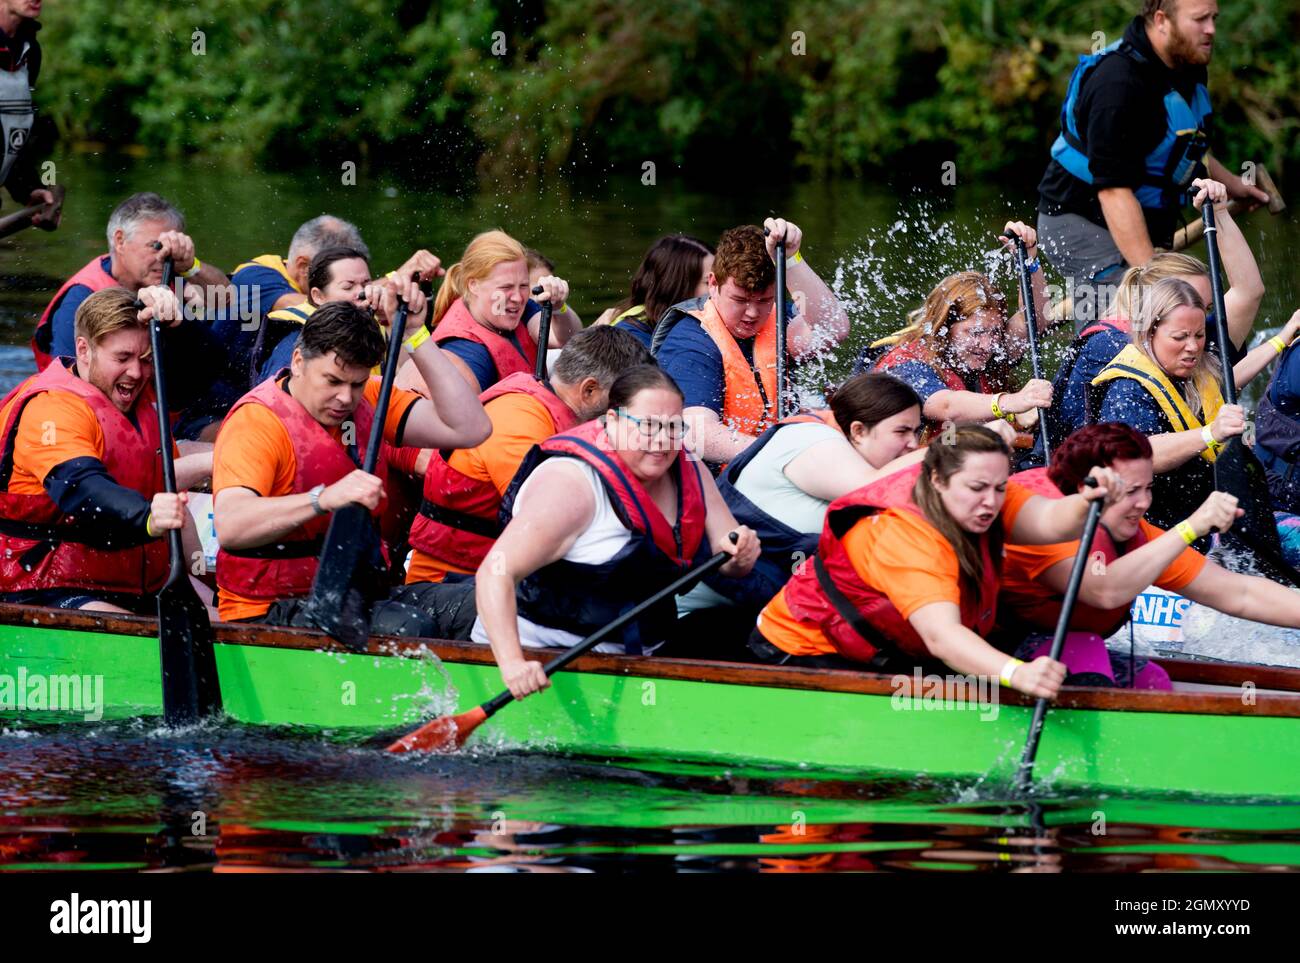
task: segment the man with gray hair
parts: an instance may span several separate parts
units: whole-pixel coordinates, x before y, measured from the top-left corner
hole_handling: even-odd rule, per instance
[[[213,332],[225,346],[230,362],[229,378],[247,380],[250,355],[258,332],[271,312],[298,305],[307,300],[309,267],[314,256],[326,248],[345,247],[360,251],[367,260],[371,255],[355,225],[333,215],[323,214],[304,223],[294,232],[285,258],[275,254],[260,255],[238,266],[230,277],[235,296],[232,300],[236,310],[233,315],[217,321]],[[408,280],[418,270],[422,280],[430,280],[441,272],[438,259],[428,252],[418,251],[395,273]]]
[[[184,215],[173,205],[156,193],[142,192],[129,196],[112,211],[106,229],[108,253],[94,257],[60,287],[41,316],[31,342],[38,369],[43,371],[54,357],[75,355],[75,317],[78,307],[95,291],[119,286],[134,294],[142,288],[161,283],[163,261],[172,257],[176,275],[201,285],[225,285],[228,279],[219,269],[202,263],[195,255],[194,241],[186,232]]]

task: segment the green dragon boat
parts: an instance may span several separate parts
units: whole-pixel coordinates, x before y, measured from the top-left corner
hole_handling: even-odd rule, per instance
[[[961,679],[745,665],[685,659],[588,655],[554,677],[552,689],[499,712],[471,740],[514,749],[560,753],[665,768],[707,766],[824,778],[891,775],[1008,785],[1024,743],[1033,703],[1004,689],[965,687]],[[1161,659],[1176,684],[1175,692],[1067,688],[1048,715],[1035,775],[1058,791],[1106,790],[1300,800],[1300,669]],[[494,695],[503,687],[489,648],[471,643],[377,638],[358,654],[313,631],[218,623],[216,654],[225,713],[239,723],[311,729],[358,741],[399,734],[436,715],[467,709]],[[0,725],[82,724],[162,715],[155,620],[0,604]]]

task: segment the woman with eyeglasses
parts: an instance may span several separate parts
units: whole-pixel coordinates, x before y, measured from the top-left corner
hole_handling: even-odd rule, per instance
[[[735,519],[758,532],[763,551],[753,571],[743,579],[710,578],[677,601],[679,614],[693,621],[692,636],[718,638],[720,655],[745,643],[756,613],[780,590],[796,568],[814,553],[830,502],[921,459],[918,445],[922,421],[920,399],[910,386],[886,374],[866,373],[852,377],[828,396],[829,411],[789,418],[768,429],[718,476],[717,484]]]
[[[1034,409],[1051,407],[1052,385],[1044,379],[1031,379],[1018,391],[1009,391],[1006,374],[1024,353],[1027,329],[1022,311],[1009,318],[1004,296],[995,289],[985,274],[965,270],[943,279],[928,295],[922,307],[911,315],[911,325],[896,336],[896,343],[875,364],[875,370],[888,373],[910,384],[922,400],[927,440],[946,424],[984,423],[991,418],[1008,420],[1016,428],[1029,429],[1035,422]],[[1040,327],[1046,319],[1046,293],[1037,264],[1035,231],[1021,222],[1009,222],[1004,229],[1024,240],[1033,272],[1032,286]]]
[[[759,556],[760,544],[753,530],[737,524],[708,472],[684,447],[683,394],[671,377],[655,365],[641,365],[624,371],[612,384],[606,415],[543,442],[523,463],[502,506],[511,519],[476,573],[477,618],[470,638],[491,645],[505,684],[520,699],[549,685],[539,663],[524,659],[522,648],[567,647],[626,612],[719,550],[733,556],[719,571],[734,578],[746,576]],[[596,651],[637,654],[655,650],[675,632],[676,610],[671,598],[596,647]],[[734,530],[739,535],[734,546],[727,536]]]

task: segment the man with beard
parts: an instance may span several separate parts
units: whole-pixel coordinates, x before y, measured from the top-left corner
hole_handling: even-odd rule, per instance
[[[1252,203],[1267,203],[1268,195],[1229,171],[1207,151],[1212,110],[1207,89],[1206,67],[1212,56],[1218,12],[1217,0],[1144,0],[1142,13],[1131,22],[1120,41],[1081,60],[1072,77],[1061,114],[1062,128],[1051,149],[1051,159],[1040,183],[1038,230],[1045,254],[1073,284],[1076,329],[1105,315],[1110,294],[1126,267],[1145,264],[1157,248],[1170,248],[1191,180],[1207,176],[1226,185],[1230,196]]]
[[[148,323],[155,317],[168,326],[166,341],[185,336],[180,307],[171,290],[146,286],[135,293],[116,287],[92,293],[78,308],[75,320],[75,357],[56,357],[44,371],[25,380],[4,400],[0,416],[0,599],[24,604],[118,612],[150,613],[170,567],[166,531],[183,528],[188,551],[199,547],[183,492],[211,475],[212,451],[176,458],[177,495],[164,492],[159,426],[152,383],[152,359]]]

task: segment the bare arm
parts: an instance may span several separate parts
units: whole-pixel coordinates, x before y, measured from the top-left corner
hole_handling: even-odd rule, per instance
[[[903,455],[878,469],[874,468],[859,455],[848,441],[841,436],[813,444],[795,457],[784,467],[784,473],[791,483],[810,496],[830,502],[869,483],[923,460],[925,453],[924,447]]]
[[[923,406],[923,414],[928,418],[942,422],[950,421],[956,424],[978,424],[987,422],[992,414],[992,402],[998,396],[961,390],[944,389],[935,392],[928,397]],[[1006,414],[1023,414],[1039,407],[1048,408],[1052,402],[1052,389],[1050,381],[1030,379],[1019,392],[1000,392],[999,408]]]
[[[787,286],[796,305],[802,309],[787,329],[788,351],[793,358],[800,359],[819,348],[823,350],[829,345],[840,344],[849,332],[849,318],[829,288],[806,262],[800,261],[787,268]]]
[[[1206,446],[1200,429],[1192,429],[1187,431],[1165,433],[1148,437],[1153,451],[1153,462],[1155,474],[1160,474],[1174,470],[1205,450]]]
[[[1007,536],[1009,541],[1022,544],[1053,544],[1075,540],[1081,535],[1091,500],[1118,497],[1111,493],[1122,491],[1122,483],[1112,469],[1095,467],[1089,473],[1099,481],[1096,487],[1084,489],[1084,493],[1068,495],[1062,498],[1051,498],[1035,495],[1028,499],[1017,514],[1013,525]]]
[[[1131,266],[1144,265],[1155,253],[1140,205],[1133,190],[1126,187],[1112,187],[1099,190],[1098,197],[1107,226],[1116,245],[1127,263]]]
[[[1101,567],[1086,564],[1078,598],[1086,604],[1101,609],[1116,609],[1129,605],[1136,596],[1153,583],[1187,547],[1182,538],[1172,530]],[[1065,593],[1073,567],[1073,559],[1058,562],[1040,576],[1039,580],[1056,591]]]
[[[719,570],[719,574],[739,578],[749,574],[758,558],[761,548],[757,534],[746,526],[738,525],[727,504],[718,490],[715,482],[707,470],[701,470],[701,479],[704,491],[706,507],[706,533],[713,553],[725,552],[733,556]],[[733,544],[729,537],[735,531],[738,540]]]
[[[1249,576],[1231,572],[1209,560],[1199,575],[1184,588],[1183,594],[1194,601],[1232,616],[1284,627],[1300,628],[1300,595],[1296,591],[1259,576]]]
[[[264,497],[247,488],[234,487],[223,489],[216,494],[214,501],[214,519],[220,544],[230,550],[254,548],[268,544],[287,536],[318,516],[307,493],[275,497]]]
[[[591,523],[595,513],[595,498],[579,470],[560,461],[541,467],[516,505],[515,514],[476,573],[475,588],[477,611],[506,684],[514,691],[511,678],[525,669],[517,622],[516,587],[521,580],[544,566],[562,558]]]
[[[1238,346],[1244,345],[1249,337],[1265,293],[1263,279],[1255,258],[1240,228],[1225,205],[1215,210],[1220,253],[1229,288],[1224,296],[1225,318],[1231,340]]]
[[[934,602],[917,609],[908,619],[932,654],[958,673],[998,679],[1008,660],[1007,654],[997,649],[961,623],[959,607],[951,602]],[[1011,678],[1013,688],[1033,696],[1054,698],[1065,677],[1065,666],[1044,656],[1017,668]]]
[[[185,491],[195,487],[211,478],[213,467],[213,457],[212,446],[208,445],[207,450],[194,452],[176,458],[174,463],[177,491]]]
[[[751,444],[756,438],[734,431],[722,422],[717,412],[703,406],[685,408],[683,414],[688,430],[688,447],[699,459],[716,464],[728,462]]]
[[[429,338],[414,352],[412,359],[429,392],[428,399],[416,402],[406,420],[403,443],[415,447],[437,449],[473,447],[483,442],[491,433],[491,423],[475,392],[457,370],[448,353],[442,350]]]

